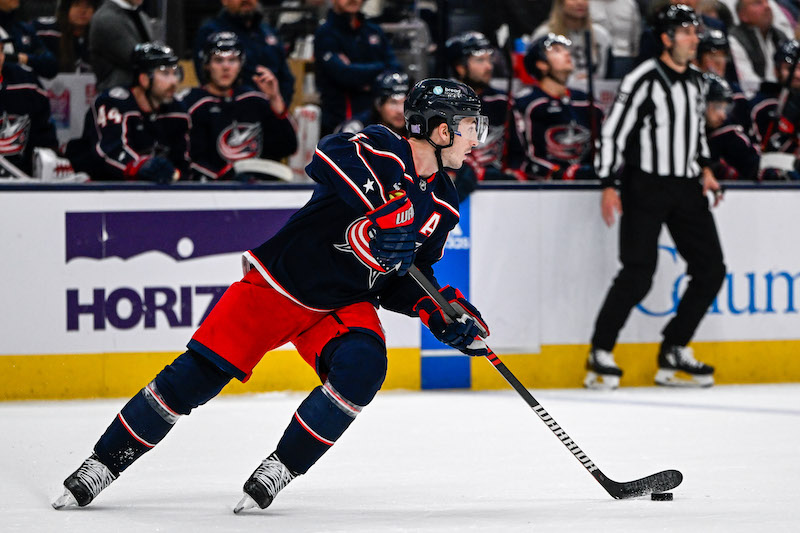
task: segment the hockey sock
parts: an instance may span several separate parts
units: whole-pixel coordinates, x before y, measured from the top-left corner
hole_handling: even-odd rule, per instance
[[[125,405],[96,444],[93,452],[116,476],[162,440],[182,415],[188,415],[193,408],[203,404],[218,394],[231,378],[210,362],[190,349],[164,369]]]

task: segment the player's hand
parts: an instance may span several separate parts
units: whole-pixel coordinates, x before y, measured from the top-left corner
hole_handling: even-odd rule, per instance
[[[470,356],[484,356],[488,354],[488,348],[481,340],[489,335],[489,330],[480,313],[474,306],[467,301],[459,290],[447,285],[439,291],[461,315],[459,319],[454,321],[447,316],[431,297],[426,296],[419,300],[413,309],[435,337],[440,341]]]
[[[723,190],[721,186],[714,176],[714,175],[710,168],[704,167],[702,173],[702,182],[703,190],[702,188],[703,195],[707,195],[708,191],[712,191],[714,198],[713,207],[717,207],[723,198]]]
[[[613,225],[616,217],[615,214],[622,215],[622,206],[619,194],[614,187],[607,187],[603,189],[601,201],[601,211],[602,217],[608,227]]]
[[[21,52],[17,54],[17,61],[18,63],[23,65],[27,65],[29,60],[29,56],[25,53]]]
[[[400,277],[405,274],[413,263],[416,247],[416,229],[414,223],[414,210],[413,205],[404,192],[400,191],[391,200],[374,210],[367,213],[366,217],[371,223],[368,232],[370,238],[369,245],[371,253],[385,273],[395,269]]]

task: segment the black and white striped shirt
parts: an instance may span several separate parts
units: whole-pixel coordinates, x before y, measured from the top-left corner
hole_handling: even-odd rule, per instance
[[[627,169],[655,176],[695,178],[699,176],[703,166],[710,164],[710,153],[705,131],[705,83],[699,70],[690,65],[684,73],[675,72],[658,59],[651,59],[644,62],[623,78],[610,113],[602,128],[602,145],[594,164],[603,185],[609,185],[624,161]]]

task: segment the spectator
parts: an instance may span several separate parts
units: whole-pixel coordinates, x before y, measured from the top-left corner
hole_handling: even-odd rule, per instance
[[[4,47],[0,46],[0,70],[2,74],[0,81],[0,158],[14,166],[10,169],[6,164],[0,165],[0,176],[5,177],[16,175],[15,167],[24,174],[31,175],[33,148],[38,147],[45,147],[56,150],[58,146],[54,124],[50,120],[50,108],[49,101],[38,80],[29,67],[11,62],[7,62]],[[13,43],[11,36],[0,39],[1,45]]]
[[[501,2],[481,1],[475,3],[479,11],[483,33],[493,41],[499,27],[506,23],[509,27],[509,32],[512,39],[519,38],[532,34],[540,25],[546,21],[552,7],[552,0],[506,0]]]
[[[11,38],[4,40],[3,50],[5,57],[5,63],[16,63],[30,67],[35,75],[48,79],[53,78],[58,72],[56,57],[49,51],[38,37],[32,27],[17,20],[16,13],[20,5],[20,0],[0,0],[0,38]]]
[[[697,49],[697,55],[694,63],[702,72],[714,74],[723,78],[730,72],[729,65],[729,43],[724,31],[713,29],[707,29],[700,36],[700,40]],[[750,131],[751,127],[749,102],[737,82],[728,82],[728,86],[732,92],[733,108],[726,121],[740,125],[746,132]]]
[[[238,84],[245,54],[243,45],[234,32],[219,32],[210,35],[203,51],[203,76],[207,81],[203,87],[193,89],[181,100],[191,118],[190,143],[191,169],[196,180],[228,180],[237,178],[233,165],[236,161],[253,158],[278,160],[295,152],[297,148],[296,132],[287,112],[287,106],[280,93],[277,79],[266,67],[260,66],[261,72],[253,76],[251,81],[258,89],[246,84]]]
[[[410,87],[408,74],[399,72],[387,71],[378,75],[373,85],[373,106],[368,110],[357,115],[350,120],[337,127],[337,132],[357,133],[366,127],[373,124],[382,124],[400,136],[408,137],[408,132],[405,125],[404,104]]]
[[[506,132],[510,131],[511,118],[509,97],[503,92],[493,88],[490,84],[494,70],[493,56],[494,50],[489,41],[482,33],[469,31],[453,37],[446,42],[446,50],[449,63],[456,73],[457,79],[472,88],[481,100],[482,113],[488,117],[489,129],[486,141],[473,149],[467,156],[464,165],[457,171],[455,181],[456,187],[462,200],[475,189],[479,181],[489,180],[515,179],[506,173],[509,157],[520,160],[522,151],[515,136],[510,139],[514,141],[513,154],[503,151],[511,147]]]
[[[76,171],[86,172],[95,180],[112,181],[133,180],[169,183],[177,179],[188,170],[188,140],[189,118],[181,105],[172,101],[182,76],[177,57],[169,47],[152,43],[144,43],[135,46],[130,62],[136,82],[133,86],[112,88],[100,94],[87,112],[82,137],[67,144],[67,155]]]
[[[232,32],[237,35],[244,49],[245,60],[242,72],[242,78],[247,81],[262,71],[259,67],[267,68],[277,79],[283,100],[290,106],[293,97],[295,80],[287,64],[285,50],[276,32],[264,19],[259,0],[220,0],[222,8],[216,17],[199,28],[195,42],[194,65],[199,78],[203,76],[204,70],[202,54],[208,38],[211,34],[219,32]]]
[[[611,54],[606,74],[606,78],[619,79],[632,70],[639,52],[639,43],[642,31],[642,21],[638,6],[635,0],[590,0],[590,11],[594,22],[604,28],[611,35]]]
[[[151,22],[141,10],[142,0],[107,0],[102,4],[93,17],[89,35],[90,56],[92,68],[97,78],[96,88],[99,92],[116,86],[129,87],[135,83],[133,69],[130,62],[133,51],[137,44],[153,41],[153,31]]]
[[[322,113],[321,120],[321,135],[332,133],[338,124],[351,119],[356,115],[369,109],[372,104],[372,82],[378,74],[386,70],[402,70],[385,35],[379,26],[366,21],[361,9],[364,0],[332,0],[332,8],[328,13],[325,23],[316,31],[315,39],[316,84],[320,93]]]
[[[529,73],[540,82],[529,93],[517,99],[514,110],[520,142],[525,148],[527,157],[520,169],[526,176],[560,180],[589,179],[595,178],[592,166],[593,146],[602,117],[600,109],[591,107],[586,94],[580,91],[568,89],[566,83],[574,68],[570,51],[571,43],[565,36],[550,34],[533,41],[525,57],[525,66]]]
[[[758,92],[751,101],[751,115],[754,137],[764,152],[780,152],[794,154],[798,154],[798,134],[800,130],[800,68],[795,68],[790,82],[789,77],[792,70],[792,63],[800,52],[800,44],[795,40],[788,40],[780,46],[773,59],[776,66],[776,75],[778,82],[762,82]],[[790,90],[782,111],[779,116],[779,98],[782,86],[788,85]]]
[[[57,59],[59,72],[87,72],[91,71],[88,40],[90,22],[102,0],[59,0],[55,17],[41,17],[33,21],[37,36]]]
[[[753,180],[757,178],[760,158],[759,152],[753,145],[742,126],[731,122],[729,117],[733,109],[733,91],[725,79],[718,75],[707,71],[704,75],[707,85],[705,119],[706,117],[706,133],[711,154],[711,160],[716,161],[711,168],[717,180]]]
[[[773,58],[781,43],[787,40],[787,36],[773,26],[773,14],[767,0],[740,0],[737,4],[737,13],[741,23],[731,29],[729,38],[732,58],[740,81],[746,90],[764,81],[773,82],[777,80],[775,76],[775,65]]]
[[[599,24],[593,23],[589,11],[589,0],[555,0],[551,9],[549,21],[539,26],[532,36],[533,41],[550,33],[564,36],[575,45],[570,49],[573,62],[573,72],[567,83],[568,86],[586,88],[589,69],[589,61],[586,56],[586,31],[590,32],[592,43],[592,50],[591,65],[593,65],[593,74],[595,78],[606,78],[608,59],[612,42],[609,32]]]

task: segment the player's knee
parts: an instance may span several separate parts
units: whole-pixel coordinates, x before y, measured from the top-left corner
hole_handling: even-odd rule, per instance
[[[328,382],[348,401],[359,406],[365,406],[371,401],[382,385],[386,375],[387,365],[386,347],[384,343],[372,335],[358,332],[352,332],[331,341],[323,352],[323,356],[327,359],[330,370],[328,374]]]
[[[233,377],[224,372],[206,358],[192,350],[188,350],[160,372],[153,381],[154,389],[167,408],[181,415],[187,415],[196,407],[205,403],[217,395]]]
[[[626,265],[620,273],[618,278],[617,283],[623,286],[626,292],[633,298],[637,300],[644,298],[651,288],[653,276],[655,272],[655,268],[648,265]]]

